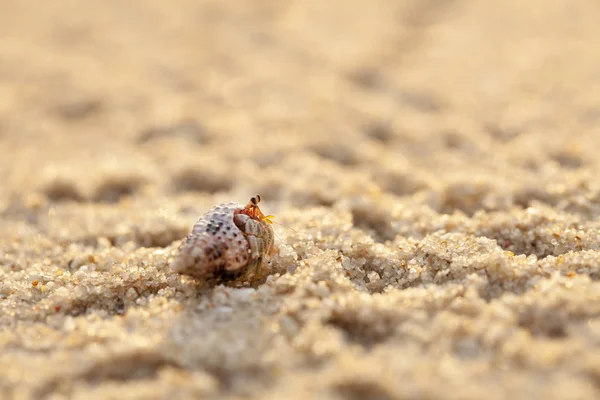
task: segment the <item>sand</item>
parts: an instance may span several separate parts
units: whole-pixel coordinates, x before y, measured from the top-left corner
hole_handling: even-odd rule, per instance
[[[164,399],[168,398],[333,399],[594,399],[600,397],[600,67],[600,8],[596,0],[416,1],[267,1],[237,2],[180,0],[12,1],[0,1],[0,397],[4,399]],[[167,260],[198,218],[211,207],[229,200],[244,203],[259,192],[264,213],[275,215],[278,253],[257,277],[216,285],[171,273]]]

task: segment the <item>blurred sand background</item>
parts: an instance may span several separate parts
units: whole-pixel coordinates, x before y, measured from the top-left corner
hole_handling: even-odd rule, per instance
[[[149,399],[184,398],[319,399],[591,399],[600,397],[600,107],[600,3],[595,0],[250,1],[135,0],[58,1],[2,0],[0,4],[0,385],[3,399]],[[200,215],[221,201],[245,202],[256,193],[263,195],[262,209],[290,228],[276,225],[280,252],[258,282],[212,287],[168,272],[167,259]]]

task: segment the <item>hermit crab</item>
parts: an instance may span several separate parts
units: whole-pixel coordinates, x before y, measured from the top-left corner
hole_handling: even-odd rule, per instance
[[[274,253],[274,233],[271,226],[273,217],[264,215],[258,206],[261,199],[257,194],[244,206],[234,202],[226,203],[215,207],[202,216],[195,224],[190,234],[184,239],[170,263],[170,267],[174,272],[204,279],[212,279],[229,280],[237,278],[252,269],[257,273],[263,262]]]

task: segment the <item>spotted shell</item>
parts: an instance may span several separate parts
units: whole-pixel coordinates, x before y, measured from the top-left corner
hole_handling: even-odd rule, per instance
[[[274,234],[269,219],[264,216],[256,206],[261,197],[257,196],[252,198],[248,205],[244,206],[234,202],[219,205],[210,210],[197,221],[191,232],[184,240],[170,263],[170,267],[174,272],[200,278],[209,279],[214,278],[226,280],[236,278],[252,268],[259,269],[262,263],[274,251]]]

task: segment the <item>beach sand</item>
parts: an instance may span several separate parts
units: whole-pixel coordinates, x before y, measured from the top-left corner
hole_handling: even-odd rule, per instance
[[[10,1],[0,1],[0,391],[2,399],[164,399],[168,398],[335,399],[600,399],[600,96],[600,6],[596,0],[416,1],[269,1],[235,2],[178,0]],[[167,262],[198,218],[215,205],[231,201],[245,203],[259,192],[263,212],[275,215],[278,253],[255,277],[217,285],[171,273]]]

